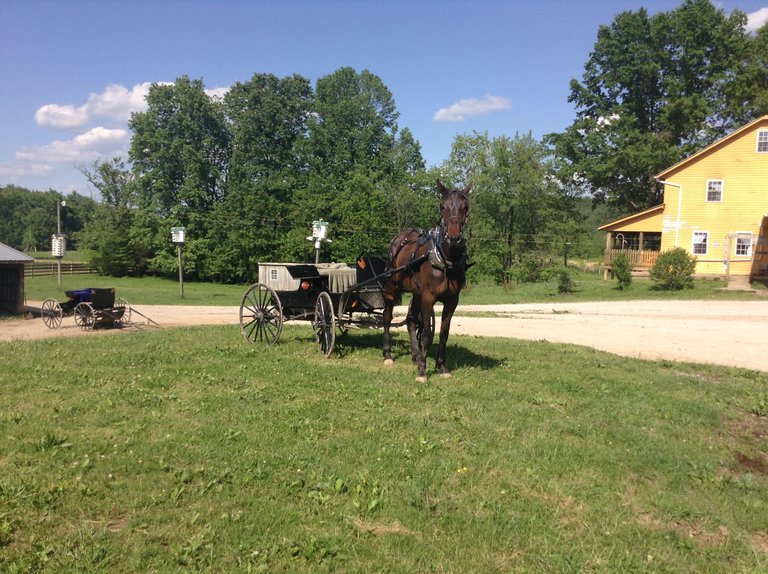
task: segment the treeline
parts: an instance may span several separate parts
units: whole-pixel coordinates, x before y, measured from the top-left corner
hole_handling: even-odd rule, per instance
[[[506,280],[517,259],[533,254],[544,263],[560,257],[566,243],[579,233],[574,190],[553,183],[548,150],[530,135],[493,139],[482,133],[455,139],[453,157],[438,169],[426,170],[419,144],[407,128],[400,128],[394,98],[381,79],[369,72],[343,68],[318,80],[313,89],[305,77],[256,74],[250,81],[234,85],[222,99],[209,98],[202,81],[181,77],[172,85],[153,85],[148,93],[148,111],[134,114],[129,123],[132,134],[128,163],[120,159],[99,162],[83,173],[102,198],[91,219],[78,234],[80,244],[96,253],[92,263],[108,274],[175,274],[177,261],[170,237],[171,227],[186,228],[185,273],[192,279],[242,283],[255,277],[258,261],[310,261],[314,258],[313,243],[307,240],[313,220],[327,220],[332,241],[323,245],[322,260],[352,262],[361,254],[385,254],[393,236],[404,227],[433,228],[438,222],[436,178],[456,186],[475,181],[471,227],[475,274]],[[477,168],[471,172],[465,167],[470,159]]]

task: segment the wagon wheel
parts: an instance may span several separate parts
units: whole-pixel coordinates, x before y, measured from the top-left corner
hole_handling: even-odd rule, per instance
[[[335,336],[336,322],[331,297],[327,292],[321,292],[318,296],[316,303],[314,316],[312,324],[320,351],[327,357],[332,353],[335,341]]]
[[[262,284],[258,283],[250,286],[243,297],[240,309],[240,320],[241,330],[246,339],[251,343],[266,342],[269,347],[277,342],[281,334],[283,321],[282,308],[279,298],[273,289]]]
[[[58,301],[49,298],[44,301],[41,307],[41,312],[44,323],[49,329],[57,328],[61,325],[63,314],[62,309]]]
[[[95,322],[95,312],[91,304],[86,302],[82,302],[77,304],[74,310],[74,317],[76,325],[85,330],[93,329]]]
[[[114,308],[116,320],[115,322],[122,326],[130,323],[131,319],[131,308],[128,302],[123,298],[118,298],[115,302]]]

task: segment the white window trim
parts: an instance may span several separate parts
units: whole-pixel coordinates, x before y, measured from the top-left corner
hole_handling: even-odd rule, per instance
[[[754,235],[750,232],[744,231],[739,232],[734,235],[733,248],[733,256],[741,258],[751,258],[753,253],[753,249]],[[748,254],[737,254],[737,248],[739,241],[738,235],[749,235],[749,239]],[[746,237],[743,238],[746,239]]]
[[[708,255],[709,245],[709,235],[710,235],[708,231],[693,231],[692,238],[691,254],[695,257],[704,255]],[[695,241],[697,234],[706,236],[706,240],[704,244],[705,246],[705,253],[696,253],[695,248],[697,244]]]
[[[757,130],[756,147],[756,153],[768,153],[768,130],[764,129]],[[760,146],[761,141],[760,136],[764,134],[765,140],[762,142],[765,143],[765,149],[761,151]]]
[[[724,179],[708,179],[707,182],[705,192],[705,203],[722,203],[724,194]],[[709,188],[711,182],[720,182],[720,200],[709,200]]]

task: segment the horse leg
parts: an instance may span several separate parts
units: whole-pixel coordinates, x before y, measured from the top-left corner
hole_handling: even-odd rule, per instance
[[[383,330],[384,332],[382,349],[385,365],[395,365],[391,355],[391,347],[390,328],[393,316],[394,298],[392,298],[385,296],[383,315]]]
[[[414,294],[410,303],[406,319],[406,323],[409,336],[411,350],[412,362],[417,363],[418,359],[419,343],[417,326],[420,320],[421,311],[420,309],[419,296]]]
[[[438,349],[436,363],[436,369],[441,376],[447,378],[452,376],[445,364],[445,353],[452,317],[458,304],[458,297],[444,302],[442,316]]]
[[[426,368],[427,357],[431,341],[429,335],[429,331],[431,324],[431,314],[428,310],[432,309],[435,301],[429,292],[422,292],[420,299],[419,319],[421,322],[421,337],[417,337],[414,333],[414,338],[417,343],[417,359],[416,359],[418,371],[417,382],[423,382],[427,381]]]

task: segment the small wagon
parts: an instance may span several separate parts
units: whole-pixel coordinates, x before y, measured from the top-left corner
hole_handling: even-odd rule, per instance
[[[279,263],[263,263],[259,265],[259,277],[261,281],[250,286],[245,293],[240,308],[240,323],[242,333],[249,342],[273,345],[279,340],[284,321],[302,319],[311,321],[319,349],[326,357],[332,353],[335,343],[337,328],[343,335],[351,328],[377,328],[383,326],[384,294],[384,283],[392,275],[406,269],[401,268],[386,270],[386,260],[380,257],[361,256],[354,267],[343,265],[322,265]],[[434,331],[434,312],[432,318],[432,335]],[[420,265],[423,261],[415,261],[411,265]]]
[[[131,308],[127,301],[121,298],[115,299],[115,288],[88,288],[84,289],[66,291],[67,301],[60,303],[56,300],[51,298],[44,300],[41,309],[43,321],[48,328],[59,328],[64,317],[73,316],[77,326],[84,330],[102,326],[107,327],[119,327],[130,322]]]

